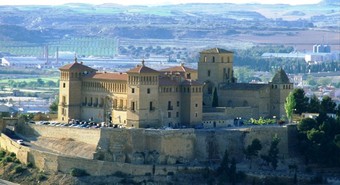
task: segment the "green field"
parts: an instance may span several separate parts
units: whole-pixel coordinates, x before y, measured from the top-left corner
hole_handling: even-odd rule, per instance
[[[23,82],[25,81],[27,83],[32,82],[36,82],[38,78],[21,78],[17,79],[2,79],[1,78],[0,83],[3,83],[1,84],[7,83],[11,80],[13,80],[15,82]],[[41,79],[45,82],[49,81],[53,81],[53,82],[57,83],[59,79],[59,76],[55,76],[57,77],[43,77],[39,78]]]
[[[94,56],[107,57],[111,57],[117,53],[116,48],[116,42],[115,38],[107,38],[85,37],[78,38],[68,38],[59,40],[55,40],[51,41],[45,45],[48,45],[49,55],[50,57],[54,57],[58,47],[60,51],[67,51],[76,52],[80,56]],[[13,55],[26,56],[43,57],[44,45],[31,44],[24,42],[12,41],[9,40],[5,41],[0,41],[0,52],[7,52],[13,54]]]

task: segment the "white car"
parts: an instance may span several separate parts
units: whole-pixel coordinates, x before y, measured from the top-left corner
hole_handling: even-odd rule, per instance
[[[23,143],[25,142],[21,139],[17,140],[17,143],[21,145],[25,144]]]

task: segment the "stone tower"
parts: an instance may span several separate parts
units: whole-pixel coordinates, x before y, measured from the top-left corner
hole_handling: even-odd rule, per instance
[[[200,56],[198,64],[198,80],[204,83],[203,99],[204,105],[208,107],[212,105],[213,96],[213,92],[216,88],[217,92],[221,83],[234,83],[236,80],[233,73],[233,52],[218,48],[214,48],[206,50],[200,52]]]
[[[69,64],[64,66],[60,68],[61,75],[60,80],[60,84],[58,112],[58,120],[62,122],[67,122],[72,119],[80,119],[81,115],[80,108],[81,110],[82,77],[88,74],[95,72],[96,70],[77,62],[77,59],[75,59],[74,63]]]
[[[200,82],[191,80],[187,80],[182,83],[181,88],[181,102],[183,102],[181,108],[181,121],[184,125],[188,126],[192,126],[203,123],[202,122],[202,85]]]
[[[279,69],[276,73],[272,80],[273,81],[269,83],[270,87],[270,116],[273,118],[281,118],[285,116],[286,116],[284,106],[286,99],[286,98],[293,89],[293,85],[292,82],[291,84],[287,75],[283,69]]]
[[[136,128],[145,127],[157,127],[159,123],[159,103],[158,98],[159,76],[159,72],[150,68],[145,66],[142,60],[142,64],[128,71],[127,70],[128,78],[127,97],[128,101],[127,108],[128,106],[127,117],[127,125],[130,127],[138,127]]]

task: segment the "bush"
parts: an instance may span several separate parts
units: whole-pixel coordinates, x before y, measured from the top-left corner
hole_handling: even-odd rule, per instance
[[[16,157],[16,154],[12,152],[10,154],[11,157]]]
[[[28,168],[32,168],[33,167],[33,163],[29,162],[28,162],[27,166]]]
[[[6,151],[2,150],[0,152],[0,159],[4,157],[6,155]]]
[[[76,168],[72,168],[74,169],[71,169],[70,175],[75,176],[73,177],[77,177],[88,176],[89,175],[85,170]]]
[[[42,181],[47,179],[47,177],[43,174],[38,174],[37,179],[38,181]]]
[[[14,169],[15,173],[20,173],[24,171],[25,170],[27,170],[20,165],[17,166],[15,166]]]
[[[14,162],[15,163],[21,164],[20,160],[19,159],[15,159]]]
[[[128,176],[126,173],[120,171],[116,171],[113,175],[113,176],[120,177],[124,178]]]
[[[4,157],[2,161],[5,162],[13,162],[13,158],[9,156],[6,156],[5,159]]]

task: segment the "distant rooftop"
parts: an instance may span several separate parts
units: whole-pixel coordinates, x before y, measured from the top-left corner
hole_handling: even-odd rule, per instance
[[[217,48],[213,48],[211,49],[206,50],[199,52],[202,54],[213,54],[228,53],[234,53],[232,51],[224,50],[226,49]]]

